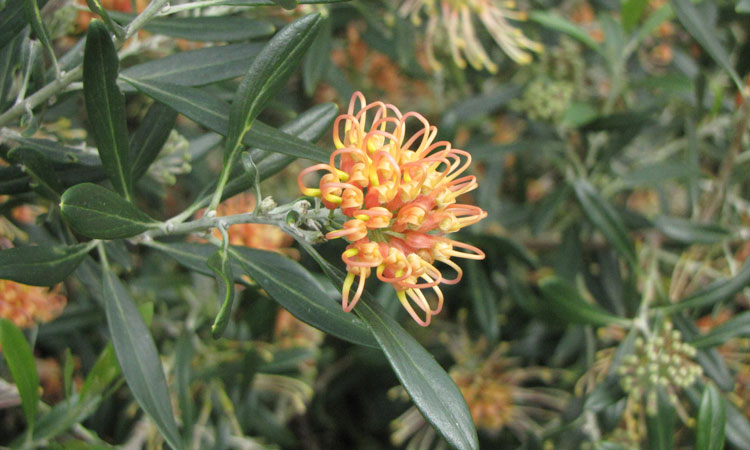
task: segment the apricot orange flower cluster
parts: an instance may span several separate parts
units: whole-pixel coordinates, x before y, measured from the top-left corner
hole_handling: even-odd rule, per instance
[[[350,242],[342,256],[348,272],[342,291],[342,302],[344,311],[351,311],[363,293],[365,282],[374,269],[377,278],[394,286],[401,304],[416,322],[423,326],[429,325],[432,316],[440,312],[444,298],[439,284],[455,284],[461,279],[462,270],[451,258],[484,259],[484,253],[476,247],[447,238],[446,234],[457,231],[486,217],[487,213],[477,206],[456,203],[457,197],[476,188],[477,181],[474,175],[462,175],[470,165],[471,157],[467,151],[452,148],[448,141],[435,141],[438,129],[416,112],[401,113],[395,106],[379,102],[367,104],[363,95],[357,91],[351,99],[347,113],[339,116],[334,123],[333,137],[336,150],[331,153],[329,164],[317,164],[303,170],[298,177],[299,188],[304,195],[320,197],[326,207],[333,210],[339,208],[348,219],[341,229],[327,233],[327,239],[343,238]],[[306,174],[324,171],[318,187],[307,187],[302,180]],[[447,277],[436,267],[439,263],[450,268],[454,275]],[[434,290],[429,301],[423,290]],[[349,296],[356,279],[357,283],[354,295]]]

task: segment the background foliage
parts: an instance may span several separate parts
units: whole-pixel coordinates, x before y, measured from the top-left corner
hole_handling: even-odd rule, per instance
[[[0,4],[0,225],[0,445],[15,448],[387,448],[750,448],[750,314],[748,308],[750,209],[746,176],[750,143],[750,4],[746,1],[535,1],[497,6],[516,19],[503,29],[544,45],[529,61],[510,59],[475,18],[470,23],[494,66],[461,68],[441,33],[433,44],[438,71],[426,51],[426,31],[440,10],[424,7],[413,22],[397,1],[208,0],[203,2],[3,0]],[[400,309],[392,288],[371,283],[355,314],[340,310],[341,244],[319,242],[329,212],[300,197],[294,177],[311,162],[325,162],[333,148],[329,129],[355,90],[430,118],[442,138],[471,153],[480,185],[471,198],[489,217],[459,236],[487,252],[487,260],[462,264],[466,275],[459,285],[445,288],[446,307],[429,328],[416,327]],[[476,3],[456,0],[451,7]]]

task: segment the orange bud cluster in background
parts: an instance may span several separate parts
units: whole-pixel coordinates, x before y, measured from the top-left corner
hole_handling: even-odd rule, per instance
[[[461,278],[463,270],[450,258],[484,259],[484,253],[476,247],[446,238],[445,234],[457,231],[486,217],[487,213],[477,206],[456,203],[456,197],[477,188],[476,176],[462,175],[472,162],[469,152],[453,148],[448,141],[435,142],[437,128],[416,112],[401,113],[395,106],[381,102],[367,104],[363,95],[357,91],[352,98],[347,113],[339,116],[334,124],[334,142],[337,149],[331,154],[329,163],[313,165],[299,173],[298,184],[303,195],[320,197],[327,209],[339,209],[349,218],[340,229],[326,234],[327,239],[344,238],[350,242],[342,256],[348,271],[342,294],[343,309],[347,311],[353,309],[363,292],[365,281],[374,269],[378,279],[393,285],[403,306],[416,322],[425,327],[443,307],[443,295],[439,284],[456,284]],[[307,187],[302,180],[306,174],[325,170],[317,188]],[[457,274],[447,278],[436,266],[437,262],[446,265]],[[432,289],[436,298],[435,305],[430,305],[423,289]],[[407,122],[418,130],[410,135],[407,131]],[[358,281],[354,297],[349,298],[356,277]]]
[[[48,322],[60,315],[67,302],[66,297],[59,293],[61,284],[51,289],[43,287],[25,285],[9,280],[0,280],[0,317],[7,319],[20,328],[30,327],[38,322]]]
[[[100,0],[102,7],[107,10],[129,13],[134,13],[131,0]],[[84,31],[88,29],[89,22],[97,16],[93,13],[88,11],[80,11],[76,19],[75,23],[78,30]],[[136,12],[141,13],[148,4],[149,0],[136,0]],[[86,8],[87,5],[85,0],[78,0],[78,4]]]

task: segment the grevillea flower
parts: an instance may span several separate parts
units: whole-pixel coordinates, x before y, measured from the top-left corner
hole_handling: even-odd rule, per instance
[[[530,52],[540,52],[544,49],[541,44],[526,37],[520,29],[512,25],[509,20],[521,21],[526,19],[525,13],[515,10],[515,2],[499,0],[405,0],[399,9],[401,16],[410,17],[415,26],[421,23],[420,15],[423,10],[428,18],[426,34],[426,52],[431,65],[437,70],[441,67],[434,55],[434,46],[443,44],[443,37],[447,38],[447,45],[456,64],[461,68],[466,68],[466,61],[477,70],[485,68],[491,72],[497,71],[497,65],[491,60],[480,41],[474,26],[475,15],[506,54],[519,64],[529,64],[532,59]]]
[[[453,148],[448,141],[435,142],[437,128],[416,112],[401,113],[395,106],[379,102],[367,104],[363,95],[357,91],[351,99],[347,113],[339,116],[334,123],[333,137],[336,149],[331,155],[329,163],[313,165],[299,173],[298,180],[299,188],[304,195],[320,197],[326,208],[339,209],[349,218],[340,229],[327,233],[327,239],[343,238],[350,242],[342,256],[348,271],[342,294],[343,309],[350,312],[362,295],[366,279],[374,272],[378,279],[393,285],[401,303],[414,320],[423,326],[429,325],[432,315],[439,313],[443,305],[443,296],[439,284],[456,284],[462,276],[461,268],[450,258],[484,259],[484,253],[476,247],[447,238],[445,234],[457,231],[486,217],[487,213],[477,206],[456,203],[457,197],[476,188],[478,183],[473,175],[462,175],[470,165],[471,157],[468,152]],[[318,187],[307,187],[302,180],[306,174],[324,171]],[[435,266],[439,263],[449,267],[456,275],[447,277]],[[431,305],[424,293],[425,288],[434,291],[437,304]],[[355,294],[349,298],[356,278]],[[417,129],[412,134],[406,131],[412,128]]]

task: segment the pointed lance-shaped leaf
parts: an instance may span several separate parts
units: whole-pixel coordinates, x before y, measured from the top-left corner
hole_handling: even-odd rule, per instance
[[[142,212],[138,208],[115,193],[103,187],[90,183],[83,183],[70,188],[63,194],[60,205],[62,214],[73,229],[83,235],[98,239],[114,239],[131,237],[153,228],[157,228],[160,223]]]
[[[359,316],[370,328],[397,376],[417,407],[423,415],[451,446],[461,450],[480,449],[476,430],[466,402],[456,384],[428,352],[390,316],[382,308],[366,290],[355,310]],[[297,240],[307,253],[314,258],[329,278],[339,287],[343,285],[344,277],[340,270],[329,263],[305,240]]]
[[[224,160],[229,166],[237,157],[240,143],[255,119],[267,103],[285,84],[300,62],[306,51],[312,43],[323,20],[319,14],[313,14],[301,18],[286,26],[274,36],[255,59],[241,83],[235,95],[230,109]]]
[[[22,332],[8,319],[0,318],[0,345],[2,345],[2,352],[20,396],[23,410],[30,430],[34,427],[39,399],[39,383],[35,360],[31,349]]]
[[[71,246],[47,246],[47,245],[15,247],[0,251],[0,279],[9,279],[26,285],[45,286],[52,286],[64,280],[70,273],[74,271],[92,247],[86,244],[79,244]]]
[[[130,201],[131,183],[130,151],[129,149],[124,97],[118,88],[116,82],[119,64],[118,56],[108,31],[103,23],[95,19],[91,21],[87,35],[83,61],[83,92],[87,115],[105,172],[118,193]]]
[[[105,265],[102,273],[106,315],[116,356],[126,381],[133,395],[140,406],[151,418],[169,445],[176,450],[184,449],[173,414],[170,397],[160,358],[153,339],[138,309],[120,280]]]

